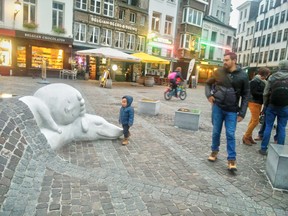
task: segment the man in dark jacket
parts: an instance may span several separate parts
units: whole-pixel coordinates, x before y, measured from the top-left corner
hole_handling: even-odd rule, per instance
[[[249,94],[249,82],[247,74],[241,70],[241,68],[237,66],[237,56],[234,52],[229,52],[224,55],[224,62],[223,69],[219,70],[216,77],[215,76],[207,80],[205,91],[206,96],[208,100],[212,105],[212,121],[213,127],[211,148],[212,152],[209,157],[208,160],[213,162],[216,161],[219,150],[221,133],[223,122],[225,122],[227,145],[227,150],[228,170],[232,171],[236,171],[236,155],[235,144],[236,146],[235,138],[236,124],[244,119],[247,110]],[[239,108],[240,97],[241,99],[241,104]]]

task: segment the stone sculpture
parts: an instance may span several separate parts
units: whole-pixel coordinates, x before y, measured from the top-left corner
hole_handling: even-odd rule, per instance
[[[24,96],[19,99],[28,106],[33,114],[38,126],[39,126],[41,131],[45,136],[52,149],[56,150],[64,145],[72,142],[73,141],[88,141],[100,139],[116,139],[123,134],[122,128],[114,125],[108,122],[103,118],[96,115],[86,114],[85,102],[80,92],[74,88],[68,85],[60,83],[47,85],[41,88],[36,91],[33,96]]]

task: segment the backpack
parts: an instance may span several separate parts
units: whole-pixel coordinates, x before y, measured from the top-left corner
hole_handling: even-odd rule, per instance
[[[288,104],[288,79],[281,79],[274,81],[271,86],[271,92],[269,100],[270,103],[275,106],[281,106],[279,107],[287,106]]]
[[[171,72],[168,76],[169,81],[170,80],[174,80],[177,74],[177,72]]]

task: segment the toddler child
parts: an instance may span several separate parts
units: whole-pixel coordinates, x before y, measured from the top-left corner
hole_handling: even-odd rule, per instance
[[[134,109],[131,105],[133,101],[133,97],[131,96],[125,95],[127,96],[123,96],[122,99],[121,103],[122,105],[120,109],[119,120],[119,124],[122,124],[123,130],[124,138],[122,142],[123,145],[127,145],[129,142],[128,137],[129,139],[130,134],[129,129],[133,124],[134,120]]]

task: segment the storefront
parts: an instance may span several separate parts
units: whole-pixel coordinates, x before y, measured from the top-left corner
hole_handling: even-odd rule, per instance
[[[15,31],[11,31],[8,35],[6,30],[6,35],[0,37],[0,75],[7,75],[30,76],[33,74],[40,74],[42,62],[43,58],[47,64],[47,77],[55,77],[59,76],[59,70],[64,69],[71,69],[71,65],[69,59],[71,59],[72,39],[54,36],[35,33],[20,31]],[[1,34],[4,29],[0,29]]]
[[[197,65],[197,68],[199,73],[198,77],[198,81],[199,83],[203,83],[207,81],[206,80],[212,76],[214,71],[218,70],[224,64],[220,61],[201,61],[200,64]]]

